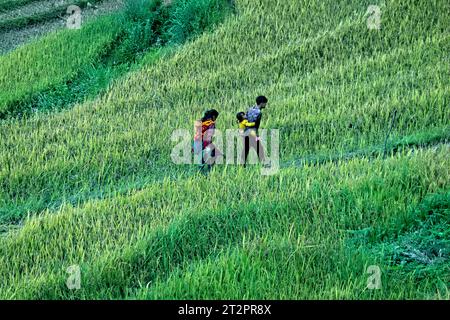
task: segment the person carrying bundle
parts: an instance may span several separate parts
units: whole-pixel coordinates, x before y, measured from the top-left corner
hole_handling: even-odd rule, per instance
[[[247,127],[242,129],[244,129],[244,149],[241,157],[242,162],[245,168],[250,149],[252,148],[256,151],[259,159],[261,163],[265,164],[266,160],[265,157],[265,153],[258,133],[262,116],[262,111],[266,106],[269,100],[264,96],[260,96],[256,98],[256,105],[248,109],[246,116],[246,122],[243,120],[242,125]]]
[[[202,171],[206,168],[210,170],[216,161],[217,157],[221,156],[221,153],[212,142],[216,125],[216,121],[219,115],[218,111],[214,109],[205,112],[204,116],[200,120],[195,121],[194,126],[195,133],[194,136],[194,143],[193,152],[196,158],[196,163],[200,164],[200,168]]]

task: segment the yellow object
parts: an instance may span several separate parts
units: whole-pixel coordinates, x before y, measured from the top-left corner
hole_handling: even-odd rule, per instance
[[[244,121],[239,122],[239,128],[241,131],[241,133],[244,133],[245,129],[254,127],[255,126],[255,122],[250,122],[246,119],[242,120]],[[256,137],[256,131],[254,130],[250,130],[250,136]]]

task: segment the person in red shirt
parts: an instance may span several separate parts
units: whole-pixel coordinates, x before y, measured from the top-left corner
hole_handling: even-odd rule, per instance
[[[221,153],[212,142],[216,125],[216,121],[219,115],[218,111],[214,109],[205,112],[204,116],[200,120],[195,121],[194,126],[194,146],[193,151],[196,156],[196,163],[201,165],[201,170],[205,170],[205,166],[208,170],[210,170],[216,161],[217,157],[221,156]]]

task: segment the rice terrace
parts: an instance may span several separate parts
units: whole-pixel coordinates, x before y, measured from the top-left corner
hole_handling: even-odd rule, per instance
[[[88,0],[0,0],[0,300],[450,300],[450,1],[444,0]]]

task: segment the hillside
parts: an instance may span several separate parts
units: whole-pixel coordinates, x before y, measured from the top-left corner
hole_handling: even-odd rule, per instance
[[[12,51],[18,47],[33,41],[52,32],[66,27],[66,21],[63,16],[66,12],[69,4],[75,4],[77,2],[64,0],[58,1],[46,0],[16,1],[0,1],[0,37],[2,40],[0,44],[0,54],[5,54]],[[90,2],[81,0],[77,3],[83,8],[83,13],[82,17],[83,21],[88,21],[103,15],[105,15],[123,8],[123,4],[122,0],[91,0]]]
[[[99,18],[74,34],[62,29],[0,57],[0,168],[0,222],[3,230],[0,242],[0,297],[4,299],[173,299],[450,299],[450,216],[450,103],[449,94],[450,4],[445,0],[377,2],[382,11],[380,30],[369,30],[366,11],[373,1],[312,1],[236,0],[236,11],[196,38],[187,38],[156,53],[152,50],[133,56],[133,63],[116,72],[104,61],[104,74],[114,74],[91,95],[84,94],[55,110],[45,109],[39,97],[52,104],[50,97],[72,96],[73,88],[63,94],[51,95],[60,86],[86,82],[84,66],[99,63],[125,28],[111,15]],[[259,165],[248,167],[217,165],[206,178],[194,166],[174,164],[171,157],[173,130],[189,129],[205,110],[214,108],[221,112],[217,122],[219,130],[235,128],[235,113],[248,108],[261,93],[270,98],[263,120],[264,128],[280,130],[280,172],[271,176],[261,176]],[[368,267],[376,265],[382,270],[382,289],[367,290]],[[66,285],[68,267],[75,265],[81,268],[81,289],[69,290]],[[62,49],[72,60],[54,59]],[[75,45],[66,38],[93,40]],[[32,114],[21,113],[33,107]]]

